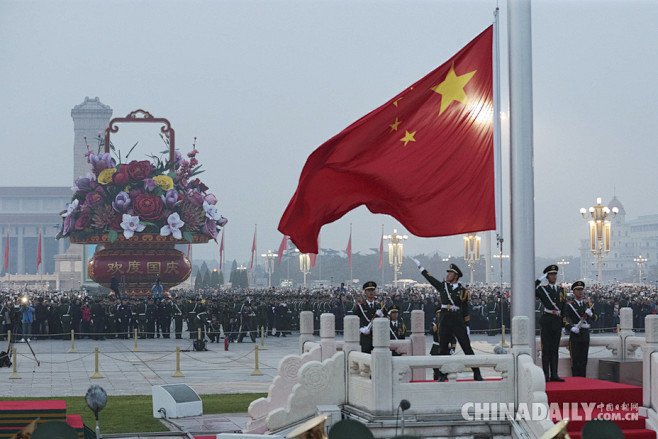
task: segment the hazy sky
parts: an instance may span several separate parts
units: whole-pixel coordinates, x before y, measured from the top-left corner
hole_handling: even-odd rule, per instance
[[[207,172],[200,176],[220,200],[220,212],[230,220],[226,230],[227,260],[248,261],[254,226],[258,223],[258,253],[277,248],[282,236],[275,228],[296,187],[305,159],[322,143],[438,66],[492,23],[496,1],[382,0],[145,1],[129,0],[1,0],[0,5],[0,147],[4,157],[0,186],[71,186],[73,126],[69,111],[86,97],[99,97],[119,118],[140,107],[172,122],[179,146],[185,153],[196,135],[199,158]],[[537,1],[532,4],[534,115],[536,254],[540,256],[577,255],[580,239],[587,238],[587,226],[577,210],[592,205],[598,195],[608,202],[615,192],[626,208],[627,218],[656,213],[657,147],[658,2],[652,0],[608,1]],[[352,222],[354,252],[378,246],[383,223],[386,233],[404,229],[391,217],[372,214],[362,207],[322,229],[320,246],[344,250]],[[409,238],[405,255],[440,251],[455,255],[462,254],[462,238]],[[163,149],[153,126],[139,131],[120,130],[113,142],[127,150],[138,139],[143,154]],[[501,1],[502,91],[507,92],[506,9]],[[215,243],[195,249],[195,257],[216,257],[218,247]],[[509,227],[509,192],[504,188],[505,228]],[[504,180],[509,181],[508,154],[504,153]]]

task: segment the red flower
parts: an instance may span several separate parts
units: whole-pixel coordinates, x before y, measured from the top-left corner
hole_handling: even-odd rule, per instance
[[[138,161],[132,160],[127,166],[127,173],[130,179],[130,181],[135,182],[141,181],[149,177],[151,169],[151,165],[148,160],[142,161]]]
[[[148,221],[155,220],[162,218],[163,214],[164,205],[159,197],[151,194],[141,194],[136,197],[133,202],[133,212],[140,217],[140,219]]]
[[[74,226],[76,230],[83,230],[90,226],[91,222],[91,218],[89,214],[89,210],[85,208],[81,213],[77,219]]]
[[[117,186],[123,186],[127,184],[129,180],[129,177],[127,173],[123,172],[116,172],[112,177],[113,183]]]
[[[209,189],[205,184],[201,182],[199,178],[197,178],[193,181],[192,186],[197,187],[198,187],[201,192],[205,192]]]
[[[113,217],[110,223],[110,229],[116,231],[120,232],[123,231],[122,226],[121,228],[122,216],[121,214],[113,216]]]

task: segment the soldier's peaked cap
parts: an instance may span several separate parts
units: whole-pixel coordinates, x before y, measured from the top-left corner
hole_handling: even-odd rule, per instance
[[[363,284],[363,290],[374,289],[376,289],[377,285],[374,281],[369,281]]]
[[[583,281],[577,281],[572,284],[572,290],[579,289],[584,289],[585,287],[585,285]]]
[[[557,273],[558,271],[558,266],[554,264],[546,267],[543,272],[545,274]]]
[[[399,313],[399,308],[395,305],[393,305],[388,312],[388,314],[392,314],[391,313],[395,312]]]
[[[450,264],[449,269],[448,268],[447,272],[452,272],[456,273],[459,277],[463,277],[463,274],[459,268],[454,264]]]

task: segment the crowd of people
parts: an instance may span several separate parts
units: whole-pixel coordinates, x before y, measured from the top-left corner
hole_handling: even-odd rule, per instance
[[[242,342],[245,337],[255,342],[262,327],[269,336],[285,336],[299,329],[299,315],[301,311],[312,311],[314,315],[315,329],[319,330],[320,314],[331,313],[336,316],[336,331],[342,331],[343,316],[356,315],[359,302],[363,301],[363,290],[341,286],[323,289],[281,288],[239,290],[210,289],[196,290],[173,290],[166,294],[143,296],[90,295],[84,292],[32,291],[0,290],[0,320],[3,338],[10,331],[21,339],[69,338],[72,329],[78,338],[129,338],[137,330],[140,338],[197,338],[200,330],[204,339],[214,342],[220,342],[220,332],[224,332],[230,341]],[[619,309],[628,305],[634,311],[634,329],[643,330],[645,315],[657,313],[658,288],[638,285],[618,285],[601,287],[587,287],[587,296],[599,318],[592,325],[592,331],[613,331],[619,322]],[[510,289],[484,286],[470,288],[470,330],[494,335],[500,333],[502,325],[510,326]],[[441,306],[437,291],[432,286],[405,288],[377,287],[376,296],[386,309],[397,307],[400,319],[409,329],[412,310],[424,310],[426,333],[431,333],[435,312]],[[537,298],[536,319],[539,323],[543,307]]]

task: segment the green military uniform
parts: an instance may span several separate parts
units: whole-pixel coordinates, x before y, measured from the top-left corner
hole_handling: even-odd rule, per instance
[[[176,303],[173,304],[173,315],[175,330],[175,339],[181,339],[182,337],[183,324],[183,320],[185,316],[185,307],[180,298],[177,298]]]
[[[569,345],[569,349],[571,358],[572,376],[576,376],[585,377],[588,357],[588,353],[590,341],[590,333],[591,323],[598,320],[598,316],[593,311],[592,304],[583,298],[582,300],[575,299],[567,303],[564,309],[564,325],[570,336]],[[584,282],[578,281],[573,283],[572,290],[584,290]]]
[[[106,338],[117,338],[117,328],[116,313],[117,305],[114,300],[111,299],[107,305],[106,304],[106,308],[107,322],[106,320],[107,331]]]
[[[566,302],[566,291],[561,287],[554,284],[550,284],[545,286],[540,286],[541,280],[536,280],[536,288],[535,295],[542,303],[544,308],[541,320],[541,328],[540,332],[542,352],[542,364],[546,381],[564,381],[558,374],[559,347],[563,322],[563,309]],[[544,270],[544,274],[548,275],[553,274],[557,275],[558,269],[557,265],[550,265]]]
[[[70,338],[71,328],[71,306],[68,299],[63,299],[63,303],[59,307],[59,315],[63,334],[62,339],[66,339]]]

